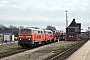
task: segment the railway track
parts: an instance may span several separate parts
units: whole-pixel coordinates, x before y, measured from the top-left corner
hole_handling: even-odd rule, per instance
[[[0,58],[6,57],[14,54],[22,52],[28,50],[28,49],[19,48],[21,49],[17,49],[5,52],[0,53]]]
[[[80,42],[73,46],[73,45],[70,47],[66,48],[66,49],[55,54],[43,60],[67,60],[68,57],[78,49],[86,42],[88,41],[82,41]]]
[[[75,44],[75,46],[72,45],[71,47],[68,47],[68,48],[64,49],[62,51],[60,51],[54,55],[55,55],[51,56],[50,57],[43,60],[65,60],[67,57],[69,57],[73,52],[76,51],[78,48],[80,48],[86,41],[79,42],[78,44]],[[17,53],[23,52],[28,50],[33,49],[33,48],[30,48],[30,49],[19,48],[19,49],[11,50],[12,51],[2,52],[2,53],[0,53],[0,58],[6,57]],[[37,48],[42,46],[34,47],[34,48]],[[47,44],[46,44],[47,45]],[[74,48],[75,47],[75,48]],[[57,52],[57,51],[56,51]],[[67,53],[68,52],[68,53]]]
[[[42,46],[44,45],[37,45],[39,46],[34,46],[30,48],[17,48],[13,50],[8,51],[0,53],[0,59],[4,57],[5,57],[15,54],[26,51],[32,49],[37,48]],[[48,44],[44,44],[47,45],[51,43],[46,43]],[[56,42],[51,42],[54,43]]]

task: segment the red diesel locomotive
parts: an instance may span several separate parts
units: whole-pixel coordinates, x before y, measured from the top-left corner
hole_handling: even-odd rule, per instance
[[[53,32],[50,30],[44,30],[40,29],[28,28],[24,28],[26,29],[21,29],[18,33],[18,38],[19,42],[18,42],[20,46],[24,47],[28,47],[35,46],[41,44],[43,44],[54,41],[53,36],[54,38]]]

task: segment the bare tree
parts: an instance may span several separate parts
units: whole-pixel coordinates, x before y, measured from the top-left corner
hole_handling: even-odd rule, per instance
[[[50,26],[50,25],[45,28],[48,30],[50,30],[53,31],[57,29],[53,26]]]
[[[0,25],[1,30],[2,29],[7,28],[6,26],[2,25]]]
[[[19,30],[24,29],[24,26],[19,26],[18,28]]]
[[[15,26],[11,25],[8,27],[14,30],[18,30],[19,29]]]

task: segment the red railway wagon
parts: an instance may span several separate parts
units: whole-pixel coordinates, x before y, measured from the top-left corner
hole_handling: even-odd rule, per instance
[[[54,41],[62,40],[66,40],[65,39],[66,34],[64,32],[60,31],[54,31]]]
[[[53,40],[53,35],[51,31],[50,30],[46,30],[38,29],[29,28],[27,29],[21,29],[18,34],[18,36],[19,42],[18,42],[20,46],[25,47],[35,46],[41,44],[45,43],[50,40],[50,41]]]

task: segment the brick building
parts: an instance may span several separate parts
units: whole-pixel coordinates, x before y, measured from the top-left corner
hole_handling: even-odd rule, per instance
[[[66,40],[78,40],[79,35],[81,32],[81,23],[76,23],[74,18],[70,25],[66,28]]]

